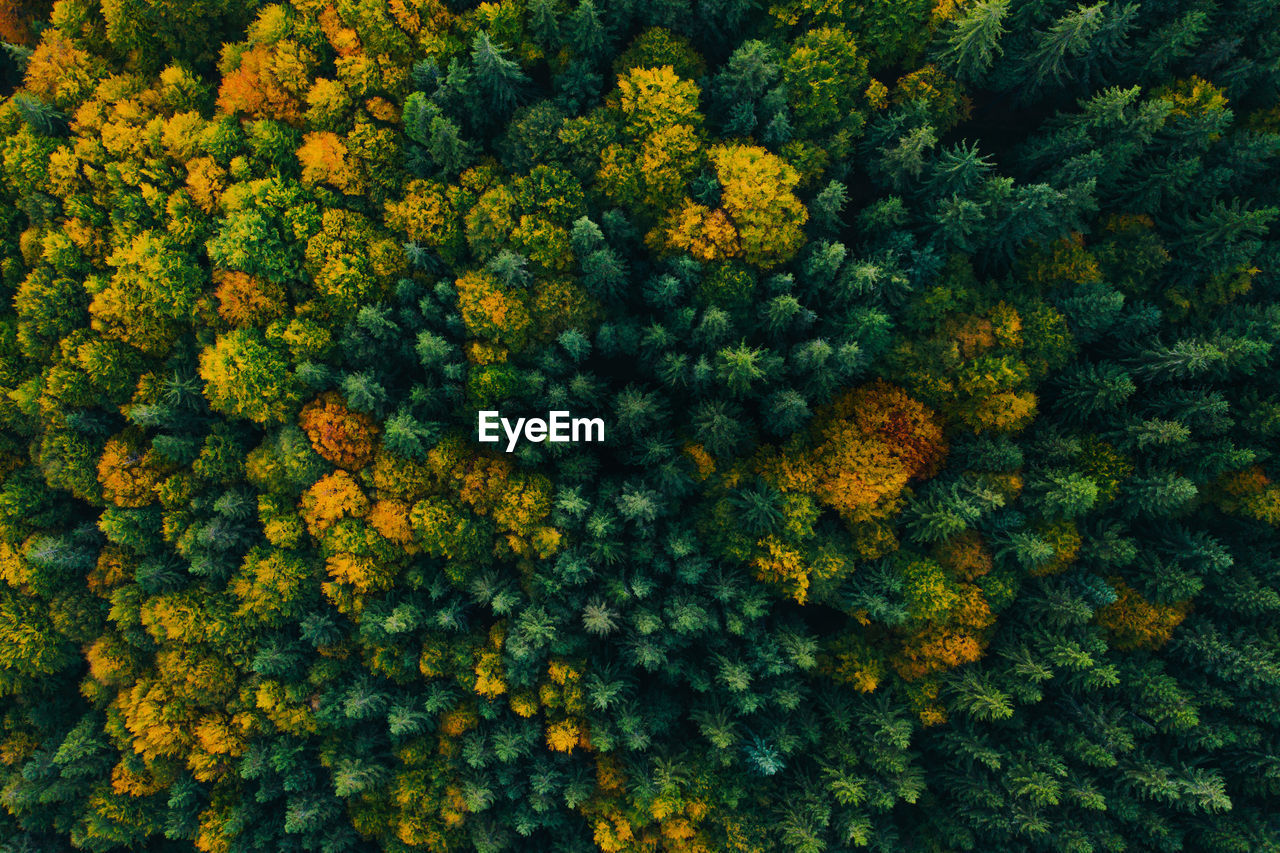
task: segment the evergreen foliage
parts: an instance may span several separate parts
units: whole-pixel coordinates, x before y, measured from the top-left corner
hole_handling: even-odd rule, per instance
[[[1257,0],[836,0],[583,0],[248,2],[217,0],[64,0],[0,6],[0,667],[0,850],[698,853],[1280,851],[1280,182],[1280,10]],[[603,443],[480,443],[475,424],[482,409],[515,419],[562,409],[607,424]]]

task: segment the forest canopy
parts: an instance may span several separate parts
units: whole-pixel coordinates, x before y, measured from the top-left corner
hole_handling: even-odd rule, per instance
[[[0,10],[0,851],[754,853],[1110,853],[1280,850],[1280,7],[1262,0],[619,0],[22,0]],[[482,410],[514,419],[563,411],[607,425],[603,442],[487,444],[476,433]]]

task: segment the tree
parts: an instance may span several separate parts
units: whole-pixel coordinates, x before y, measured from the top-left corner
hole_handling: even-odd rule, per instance
[[[474,68],[475,80],[484,100],[482,105],[493,119],[502,119],[509,115],[517,104],[528,81],[518,64],[505,56],[505,52],[491,41],[487,32],[477,32],[471,44],[471,61]]]
[[[304,406],[299,415],[299,424],[310,439],[313,447],[319,455],[341,468],[354,470],[363,467],[372,457],[378,430],[372,419],[363,413],[351,411],[337,394],[329,392]]]
[[[734,146],[712,149],[711,155],[722,189],[722,205],[738,234],[744,259],[767,269],[791,258],[798,250],[803,241],[802,225],[808,220],[807,210],[791,192],[800,178],[795,170],[764,150],[756,147]]]
[[[164,354],[183,326],[192,322],[199,294],[207,279],[182,248],[164,234],[151,231],[136,235],[128,246],[110,255],[106,261],[116,269],[108,285],[94,296],[89,308],[95,328],[152,354]]]
[[[219,336],[216,342],[200,354],[199,373],[205,384],[205,394],[212,407],[233,417],[243,417],[259,423],[283,422],[299,402],[299,390],[279,347],[271,345],[256,329],[241,329]]]
[[[424,158],[423,168],[431,170],[430,176],[453,177],[465,170],[472,162],[473,153],[471,144],[464,139],[458,124],[445,115],[437,105],[429,100],[420,92],[415,92],[406,100],[402,114],[406,135],[421,147],[419,156]]]
[[[21,118],[35,133],[45,136],[60,136],[66,127],[67,119],[53,107],[38,99],[23,93],[16,95],[13,102]]]
[[[869,82],[866,60],[858,55],[854,40],[843,27],[836,26],[810,30],[794,41],[784,62],[782,78],[798,131],[822,140],[829,156],[835,160],[845,156],[864,125],[866,115],[858,109],[860,97]]]
[[[966,10],[964,15],[953,19],[948,27],[947,46],[941,53],[944,68],[966,82],[977,82],[1002,52],[1000,41],[1006,30],[1004,20],[1008,13],[1008,0],[989,0],[972,5]]]
[[[698,111],[699,89],[693,82],[679,78],[668,65],[655,69],[635,68],[618,78],[619,130],[627,142],[605,146],[601,152],[596,179],[604,192],[612,198],[634,209],[646,218],[658,218],[686,195],[689,180],[704,160],[699,147],[699,136],[702,117]]]

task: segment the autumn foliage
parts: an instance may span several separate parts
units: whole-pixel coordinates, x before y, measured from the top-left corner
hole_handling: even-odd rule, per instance
[[[364,467],[370,460],[373,454],[378,431],[376,424],[368,415],[350,410],[338,394],[328,393],[303,406],[299,415],[299,424],[310,440],[313,448],[318,454],[339,468],[354,470]]]
[[[0,8],[0,851],[571,853],[961,853],[1250,853],[1279,850],[1280,472],[1280,42],[1277,4],[1242,0],[776,0],[443,2],[439,0],[35,0]],[[519,422],[560,413],[592,423],[592,440],[479,440],[481,411]]]

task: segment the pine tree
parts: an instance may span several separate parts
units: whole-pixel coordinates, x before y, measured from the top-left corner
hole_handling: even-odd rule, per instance
[[[487,32],[477,32],[471,43],[471,62],[474,69],[475,83],[483,99],[479,105],[493,119],[504,118],[512,112],[522,97],[529,80],[516,62],[508,58],[505,50],[492,42]]]
[[[973,5],[967,9],[964,15],[953,20],[947,34],[947,46],[940,54],[946,68],[953,70],[958,78],[967,82],[977,82],[1002,52],[1000,41],[1006,30],[1003,22],[1008,12],[1008,0],[991,0]]]

